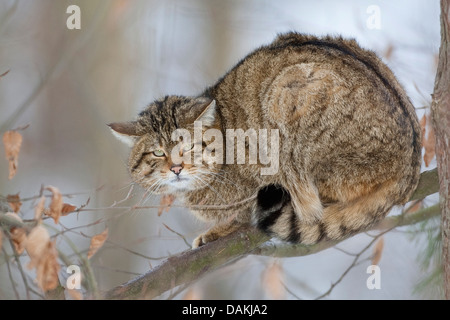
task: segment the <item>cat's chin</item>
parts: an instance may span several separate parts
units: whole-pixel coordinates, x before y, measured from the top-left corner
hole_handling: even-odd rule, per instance
[[[195,185],[191,179],[183,177],[179,178],[173,178],[167,181],[163,188],[160,188],[164,190],[162,193],[181,193],[194,190],[195,189]]]

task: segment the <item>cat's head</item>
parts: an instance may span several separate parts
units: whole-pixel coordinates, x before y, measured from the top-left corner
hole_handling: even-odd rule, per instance
[[[139,115],[135,121],[108,124],[114,135],[132,148],[130,154],[128,166],[133,180],[152,193],[175,193],[203,188],[208,185],[220,169],[220,165],[201,159],[194,162],[194,155],[202,155],[206,144],[194,134],[194,121],[202,121],[202,132],[211,128],[219,128],[215,101],[204,97],[195,98],[176,96],[167,96],[152,103],[143,111]],[[173,133],[179,133],[180,129],[185,130],[184,134],[190,134],[190,141],[184,137]]]

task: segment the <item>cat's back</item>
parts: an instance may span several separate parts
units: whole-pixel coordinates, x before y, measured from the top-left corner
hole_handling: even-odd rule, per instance
[[[217,99],[221,108],[226,115],[226,120],[232,125],[240,124],[246,127],[245,122],[254,126],[268,125],[268,123],[257,123],[266,120],[265,115],[273,116],[272,120],[279,124],[296,121],[309,112],[316,112],[316,107],[332,106],[337,113],[338,101],[355,101],[363,106],[369,101],[378,107],[377,112],[394,114],[398,110],[404,118],[415,118],[415,111],[406,94],[389,68],[371,51],[363,49],[354,41],[338,37],[319,37],[292,32],[280,35],[271,43],[257,49],[242,60],[205,93]],[[243,123],[238,122],[243,119]]]
[[[374,172],[397,179],[404,180],[403,198],[407,198],[416,182],[420,171],[420,130],[414,108],[405,92],[391,71],[373,52],[363,49],[353,40],[347,40],[340,37],[318,37],[293,33],[286,33],[278,36],[271,44],[261,47],[246,57],[212,87],[205,92],[216,99],[226,128],[276,128],[280,130],[282,149],[288,155],[280,160],[286,163],[295,163],[311,173],[325,190],[332,176],[339,177],[344,176],[360,180],[362,184],[374,180]]]

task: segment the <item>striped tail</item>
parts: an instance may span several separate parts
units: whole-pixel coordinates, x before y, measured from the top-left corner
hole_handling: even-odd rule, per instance
[[[257,201],[257,205],[252,218],[254,224],[260,229],[271,235],[291,243],[314,244],[324,239],[335,240],[343,239],[368,228],[386,216],[389,211],[396,203],[392,196],[392,189],[395,185],[386,183],[380,186],[370,194],[345,203],[338,202],[324,207],[323,215],[321,219],[314,223],[305,223],[292,207],[289,194],[282,186],[270,185],[259,190]]]

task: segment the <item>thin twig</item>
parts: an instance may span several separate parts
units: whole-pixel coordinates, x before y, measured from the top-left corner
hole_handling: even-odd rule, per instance
[[[337,250],[345,254],[353,257],[357,255],[358,254],[352,253],[351,253],[343,249],[336,246],[334,246],[333,249]]]
[[[298,300],[304,300],[298,296],[289,289],[284,282],[280,280],[285,290],[295,298]]]
[[[13,278],[9,262],[9,256],[4,248],[2,246],[2,249],[7,267],[8,273],[12,286],[13,290],[15,294],[16,300],[20,300],[20,296],[18,292],[16,287],[17,285]]]
[[[130,188],[126,196],[126,197],[121,200],[117,201],[113,201],[115,202],[110,206],[110,208],[115,207],[119,204],[124,202],[130,199],[132,194],[132,192],[134,189],[134,185],[133,183],[130,187]]]
[[[168,256],[158,257],[151,257],[135,251],[130,249],[126,247],[111,241],[112,240],[107,239],[105,242],[105,243],[110,244],[115,247],[117,247],[128,252],[146,259],[151,260],[162,260],[168,258]],[[79,233],[75,232],[73,233],[86,238],[90,239],[93,238],[81,232]],[[72,232],[71,230],[68,231]]]
[[[58,223],[65,229],[60,231],[59,231],[51,236],[51,238],[54,238],[67,232],[72,232],[76,234],[81,235],[78,233],[74,231],[77,229],[81,229],[89,227],[105,222],[103,219],[104,218],[102,218],[90,223],[70,228],[69,228],[65,226],[60,222]],[[84,237],[88,237],[86,236],[83,234]]]
[[[392,230],[392,228],[382,232],[369,242],[369,244],[365,247],[357,254],[355,256],[351,264],[350,265],[339,278],[336,282],[332,283],[329,289],[324,293],[316,298],[315,299],[315,300],[319,300],[329,295],[332,291],[345,277],[350,271],[352,269],[357,265],[358,261],[362,254],[366,252],[374,243],[379,237]]]
[[[170,231],[174,233],[180,237],[188,247],[188,248],[192,248],[191,244],[189,244],[189,243],[183,235],[179,233],[172,229],[164,223],[162,224]]]
[[[31,299],[30,294],[30,288],[27,281],[26,276],[21,263],[20,260],[20,258],[17,252],[11,239],[9,239],[9,242],[14,254],[15,259],[20,273],[25,287],[26,292],[26,296],[29,301]]]
[[[171,300],[176,296],[185,290],[192,284],[188,283],[185,283],[187,284],[182,285],[178,288],[169,294],[169,295],[166,300]]]

